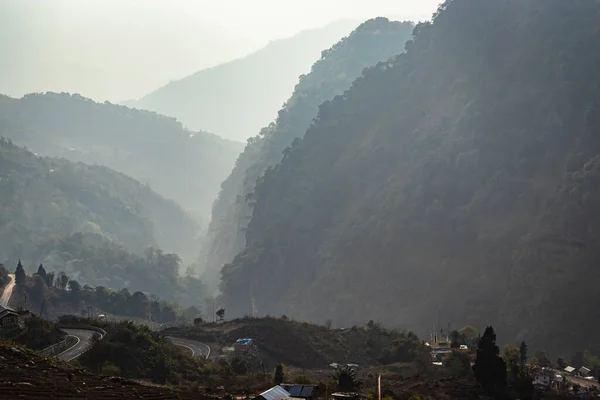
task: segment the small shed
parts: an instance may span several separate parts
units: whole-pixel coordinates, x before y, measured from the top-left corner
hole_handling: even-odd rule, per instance
[[[583,366],[579,369],[579,373],[583,376],[588,376],[591,370],[588,368]]]
[[[290,393],[290,397],[297,398],[307,399],[311,399],[317,397],[319,393],[319,387],[315,385],[303,385],[297,384],[285,389]]]
[[[277,385],[268,390],[253,398],[253,400],[279,400],[290,397],[290,393],[281,387],[282,386]]]
[[[237,352],[243,352],[247,351],[250,346],[252,345],[253,341],[251,338],[241,338],[236,340],[236,341],[233,345],[234,350]]]
[[[19,316],[17,312],[10,308],[0,307],[0,328],[11,328],[18,327],[19,323]]]
[[[564,368],[564,371],[569,374],[572,374],[575,370],[575,368],[571,366],[568,366]]]

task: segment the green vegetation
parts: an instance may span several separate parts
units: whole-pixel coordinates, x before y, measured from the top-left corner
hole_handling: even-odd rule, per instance
[[[279,385],[284,382],[285,376],[284,377],[283,365],[280,363],[278,363],[275,368],[274,376],[273,380],[274,385]]]
[[[600,74],[596,44],[600,39],[600,2],[456,0],[443,3],[432,22],[418,24],[404,54],[366,70],[343,95],[323,104],[313,125],[286,151],[280,163],[263,174],[250,198],[252,209],[244,250],[222,269],[222,290],[225,308],[232,317],[253,312],[319,321],[334,317],[338,325],[371,318],[393,324],[427,327],[440,309],[453,321],[482,327],[492,313],[503,337],[510,343],[527,336],[530,345],[553,354],[597,346],[589,332],[596,332],[600,323],[588,298],[597,294],[600,186],[595,183],[600,172],[600,144],[595,134],[600,128]]]
[[[297,138],[302,137],[317,115],[320,105],[344,93],[365,68],[387,59],[402,52],[414,26],[409,22],[392,22],[384,18],[377,18],[365,22],[336,44],[321,53],[321,58],[314,63],[309,73],[301,76],[291,96],[279,112],[276,120],[267,127],[261,130],[260,134],[249,140],[244,151],[239,157],[232,172],[222,185],[220,194],[213,206],[211,222],[203,260],[206,264],[207,273],[206,279],[217,284],[221,267],[232,260],[243,249],[245,242],[245,232],[251,212],[252,194],[257,181],[269,166],[273,166],[281,160],[283,151]]]
[[[471,358],[469,352],[461,350],[453,349],[452,352],[446,355],[443,360],[443,365],[450,375],[461,378],[472,376],[473,372],[471,365]]]
[[[332,377],[332,379],[337,382],[337,390],[344,392],[353,392],[358,390],[362,383],[357,379],[355,370],[354,370],[349,367],[337,367]]]
[[[0,138],[0,259],[25,259],[41,257],[37,249],[76,233],[86,233],[97,234],[122,245],[130,251],[140,253],[148,246],[159,244],[172,251],[189,251],[199,230],[198,225],[175,203],[162,197],[137,181],[104,167],[75,163],[60,159],[39,157],[28,151],[14,145],[10,139]],[[176,242],[180,236],[184,238],[181,242]]]
[[[499,355],[499,349],[496,343],[496,334],[490,325],[485,331],[478,344],[475,362],[473,368],[477,382],[482,386],[486,394],[494,398],[501,398],[506,388],[506,365],[504,361]]]
[[[106,335],[100,340],[96,337],[93,338],[94,346],[80,357],[80,363],[94,372],[117,373],[121,376],[131,378],[149,379],[153,382],[161,384],[167,383],[180,384],[182,380],[190,382],[204,380],[210,368],[208,363],[200,358],[192,358],[185,355],[174,345],[165,339],[160,333],[152,331],[146,326],[134,325],[131,321],[109,324],[104,324],[94,321],[94,325],[100,325],[106,331]],[[62,320],[73,323],[72,318]],[[83,319],[78,322],[89,322]]]
[[[60,157],[93,165],[103,165],[132,177],[142,183],[136,186],[125,176],[117,177],[105,167],[68,164],[54,160],[58,165],[52,173],[47,172],[52,168],[43,168],[43,176],[55,174],[62,187],[93,198],[101,192],[104,196],[97,200],[97,206],[109,206],[110,197],[122,197],[123,186],[128,188],[129,197],[135,198],[140,191],[144,206],[153,205],[156,219],[160,218],[160,229],[164,240],[187,241],[187,226],[183,225],[186,217],[152,194],[148,187],[170,200],[174,200],[200,220],[206,218],[221,183],[231,169],[236,156],[243,147],[241,143],[227,141],[209,133],[187,131],[173,118],[164,117],[152,112],[132,109],[108,103],[98,103],[78,95],[47,93],[26,95],[19,100],[0,95],[0,135],[11,139],[16,143],[42,155]],[[127,215],[131,210],[114,210],[123,213],[124,222],[132,229],[136,218]],[[29,201],[34,201],[44,193],[31,194]],[[126,201],[127,208],[135,208],[135,204]],[[91,180],[89,187],[76,187]],[[49,203],[45,208],[55,206]],[[147,195],[154,198],[144,199]]]
[[[178,303],[185,307],[198,305],[206,292],[205,285],[196,276],[180,276],[181,262],[177,254],[167,254],[150,246],[141,256],[130,253],[115,243],[107,240],[98,235],[78,233],[68,237],[53,239],[49,238],[40,243],[33,256],[36,260],[47,258],[49,262],[45,266],[56,271],[48,274],[44,286],[55,286],[61,283],[58,279],[63,274],[75,277],[83,285],[109,288],[116,291],[125,288],[134,291],[150,292],[169,301]],[[17,277],[17,283],[24,282]],[[34,268],[28,270],[34,272]]]
[[[11,340],[18,344],[22,345],[35,350],[41,350],[65,339],[66,334],[56,327],[56,325],[51,322],[35,316],[32,316],[24,321],[23,327],[7,330],[0,330],[0,335],[2,338]]]
[[[164,281],[163,291],[168,288],[180,294],[166,292],[170,298],[177,297],[183,301],[182,305],[189,308],[183,309],[176,303],[170,303],[154,294],[149,295],[139,289],[131,293],[129,289],[112,290],[103,286],[93,287],[87,284],[83,285],[61,272],[55,276],[54,273],[48,273],[45,280],[42,274],[37,273],[28,278],[23,271],[23,281],[15,290],[11,298],[11,304],[17,308],[24,307],[26,302],[29,309],[34,310],[46,318],[53,318],[60,314],[89,315],[88,307],[92,307],[94,314],[102,313],[120,317],[130,317],[140,320],[164,323],[188,322],[199,314],[200,310],[195,307],[188,305],[194,301],[203,289],[199,280],[195,289],[192,283],[196,278],[188,278],[185,282],[175,281],[168,287],[167,276],[159,276],[155,279]],[[136,285],[151,284],[152,282],[138,278]],[[152,266],[146,266],[150,272]],[[42,265],[39,269],[44,269]]]
[[[0,289],[2,289],[9,281],[8,271],[1,262],[0,265]]]

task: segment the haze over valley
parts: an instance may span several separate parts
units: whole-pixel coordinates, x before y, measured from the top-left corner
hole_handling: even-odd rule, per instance
[[[0,178],[0,354],[18,343],[69,362],[80,356],[80,365],[93,373],[144,380],[208,397],[259,393],[273,382],[293,397],[294,385],[310,384],[327,394],[331,385],[358,398],[375,398],[382,375],[389,386],[383,399],[550,398],[543,396],[596,396],[600,368],[600,346],[593,339],[600,320],[596,299],[600,253],[600,117],[600,3],[596,1],[527,0],[359,1],[326,0],[245,2],[163,1],[5,1],[0,8]],[[67,334],[90,345],[68,344]],[[27,309],[37,314],[22,322]]]

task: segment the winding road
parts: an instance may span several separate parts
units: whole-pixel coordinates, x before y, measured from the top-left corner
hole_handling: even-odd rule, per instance
[[[0,306],[8,307],[9,301],[11,297],[15,284],[15,275],[11,273],[12,274],[8,274],[10,281],[5,287],[2,295],[0,299]]]
[[[176,345],[181,347],[185,347],[192,352],[192,356],[198,357],[202,357],[208,359],[210,355],[210,348],[207,344],[191,340],[175,337],[170,336],[166,336],[166,338]]]
[[[60,360],[68,362],[78,357],[82,354],[88,349],[90,340],[95,332],[95,331],[79,329],[62,329],[68,335],[76,338],[77,342],[72,346],[66,350],[56,356]]]

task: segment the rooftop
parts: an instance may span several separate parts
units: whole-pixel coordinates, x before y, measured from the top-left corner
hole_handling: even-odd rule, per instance
[[[283,398],[287,398],[290,397],[290,393],[288,392],[280,386],[275,386],[270,389],[260,394],[257,398],[262,398],[266,400],[279,400]]]

